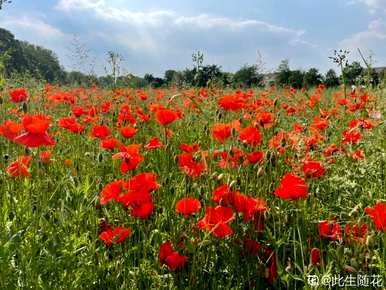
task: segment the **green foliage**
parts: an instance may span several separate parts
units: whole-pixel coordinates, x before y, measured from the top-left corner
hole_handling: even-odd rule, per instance
[[[317,86],[323,82],[323,78],[318,69],[314,68],[310,68],[304,75],[304,84],[308,87],[313,87]]]
[[[327,86],[325,87],[331,88],[339,86],[340,82],[339,83],[339,78],[336,74],[336,72],[332,69],[331,69],[326,72],[324,83]]]
[[[233,85],[239,87],[246,88],[257,87],[262,86],[263,76],[263,75],[259,73],[257,65],[244,65],[241,69],[236,72],[235,73],[233,77]]]
[[[355,85],[362,82],[361,81],[362,73],[365,71],[359,62],[354,62],[350,64],[346,65],[343,71],[344,72],[346,85]]]
[[[5,76],[8,77],[15,73],[20,74],[28,73],[32,75],[37,79],[41,79],[50,82],[62,82],[65,78],[65,73],[63,69],[60,65],[56,55],[51,51],[47,49],[24,42],[19,41],[15,39],[12,33],[4,29],[0,28],[0,51],[5,52],[6,57],[2,56],[3,65],[5,70]]]
[[[287,60],[283,60],[280,64],[277,70],[276,79],[276,83],[280,86],[290,85],[289,84],[289,80],[291,75],[291,71],[289,67],[289,61]]]

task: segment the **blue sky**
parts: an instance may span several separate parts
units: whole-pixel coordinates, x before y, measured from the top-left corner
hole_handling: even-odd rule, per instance
[[[334,66],[328,58],[334,49],[346,48],[351,50],[351,60],[358,59],[357,48],[361,48],[365,54],[374,54],[375,66],[386,66],[386,0],[185,0],[146,0],[38,0],[30,1],[14,0],[0,14],[0,27],[8,29],[15,34],[16,38],[46,47],[55,51],[66,69],[80,69],[86,72],[92,70],[103,75],[106,64],[106,52],[111,50],[121,54],[124,58],[123,71],[141,75],[148,72],[161,77],[166,69],[182,69],[192,66],[191,53],[200,49],[204,54],[206,64],[217,64],[227,71],[235,71],[243,65],[256,63],[259,50],[267,71],[273,71],[282,59],[288,59],[292,69],[320,68],[323,72]],[[76,43],[87,49],[87,58],[80,63],[74,55],[74,38]]]

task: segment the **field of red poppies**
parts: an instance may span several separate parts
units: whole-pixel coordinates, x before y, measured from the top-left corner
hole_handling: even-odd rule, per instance
[[[308,289],[318,285],[329,287],[381,288],[386,285],[386,165],[385,91],[359,89],[346,95],[342,91],[324,89],[323,85],[311,90],[275,89],[240,91],[209,89],[178,90],[174,89],[148,90],[117,89],[112,92],[96,88],[70,89],[39,85],[28,88],[14,86],[2,92],[0,108],[0,270],[0,289],[73,289],[77,288],[106,289]]]

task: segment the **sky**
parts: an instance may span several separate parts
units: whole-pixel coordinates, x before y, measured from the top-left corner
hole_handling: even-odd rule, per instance
[[[10,30],[16,38],[51,49],[55,52],[63,66],[68,70],[93,71],[100,75],[106,73],[107,63],[107,52],[112,51],[122,56],[122,73],[131,73],[142,76],[147,73],[162,77],[165,70],[170,69],[181,70],[192,67],[192,52],[201,51],[204,55],[204,64],[215,64],[221,66],[223,70],[233,72],[245,65],[255,64],[262,59],[264,72],[274,71],[283,59],[288,59],[291,68],[307,70],[311,67],[317,67],[323,72],[335,67],[329,58],[335,49],[350,49],[350,61],[359,60],[358,47],[366,56],[373,55],[374,66],[386,66],[386,0],[209,0],[30,0],[14,0],[0,11],[0,27]]]

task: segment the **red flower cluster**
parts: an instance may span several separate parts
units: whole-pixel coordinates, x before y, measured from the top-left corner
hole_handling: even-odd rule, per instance
[[[174,251],[173,248],[172,244],[170,241],[165,243],[160,246],[159,255],[159,257],[161,265],[166,265],[171,269],[174,271],[183,267],[187,261],[189,257],[181,255],[178,251]]]
[[[210,231],[214,236],[219,237],[225,237],[229,236],[233,234],[232,230],[228,224],[233,220],[234,220],[235,216],[231,208],[226,207],[222,206],[218,206],[214,208],[209,205],[206,209],[206,214],[197,224],[198,229],[206,229]]]
[[[142,145],[140,144],[131,144],[125,147],[124,145],[120,144],[117,145],[120,147],[121,152],[114,154],[112,158],[115,160],[122,159],[121,166],[120,164],[120,169],[123,174],[127,173],[127,172],[135,169],[138,165],[138,164],[144,160],[144,156],[140,155],[139,151]]]
[[[105,186],[101,193],[101,197],[100,202],[102,205],[114,200],[122,204],[126,208],[131,206],[131,216],[146,219],[152,214],[154,206],[152,197],[150,193],[159,188],[159,184],[156,181],[156,176],[152,173],[142,173],[134,176],[128,181],[118,180],[110,183]]]
[[[100,233],[99,238],[100,240],[104,242],[105,245],[110,246],[113,244],[116,244],[124,242],[132,233],[132,231],[130,228],[118,227],[113,227],[113,228],[108,225],[104,225],[104,230]]]

